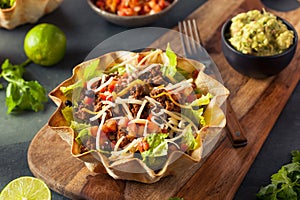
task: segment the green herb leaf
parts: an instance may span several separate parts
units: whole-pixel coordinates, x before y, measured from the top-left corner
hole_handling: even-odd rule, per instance
[[[7,58],[2,65],[2,71],[0,77],[3,77],[8,83],[6,90],[6,104],[8,108],[6,113],[11,113],[12,111],[31,110],[36,112],[43,109],[44,107],[43,103],[48,101],[46,94],[46,90],[36,81],[25,81],[22,77],[25,71],[25,67],[31,60],[26,60],[23,64],[19,65],[12,65]]]
[[[267,200],[279,200],[284,199],[295,200],[299,199],[300,195],[300,162],[298,162],[299,157],[299,151],[292,151],[292,163],[287,164],[281,167],[281,169],[276,173],[271,176],[271,184],[261,188],[257,194],[256,196],[260,199]]]
[[[29,81],[29,82],[22,80],[18,80],[17,82],[13,82],[9,83],[6,92],[6,103],[8,108],[7,112],[10,113],[15,110],[15,111],[26,110],[32,110],[36,112],[43,109],[44,107],[43,103],[47,101],[46,93],[44,88],[36,81]]]
[[[293,163],[298,162],[300,162],[300,151],[299,150],[295,150],[291,152],[292,156],[292,161]]]

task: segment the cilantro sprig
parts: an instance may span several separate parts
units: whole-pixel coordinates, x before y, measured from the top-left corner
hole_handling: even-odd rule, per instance
[[[25,66],[29,64],[32,61],[27,60],[20,65],[14,65],[7,59],[3,62],[2,67],[2,71],[0,74],[0,78],[2,78],[8,82],[6,89],[6,98],[7,112],[8,114],[14,111],[31,110],[36,112],[44,108],[44,102],[47,102],[48,99],[46,95],[46,91],[44,87],[40,85],[37,81],[27,81],[23,79],[23,75],[25,71]],[[0,84],[0,88],[4,89],[4,85]]]
[[[281,200],[285,199],[294,200],[299,200],[300,198],[300,152],[297,150],[295,150],[291,152],[292,156],[292,162],[281,167],[281,169],[276,173],[271,176],[271,182],[270,184],[266,186],[261,188],[257,195],[256,195],[258,199],[267,200]]]

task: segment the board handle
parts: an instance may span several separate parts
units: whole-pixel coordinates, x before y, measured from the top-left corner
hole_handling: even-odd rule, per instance
[[[226,108],[227,126],[228,131],[227,132],[233,146],[234,147],[242,147],[246,145],[247,143],[247,139],[245,136],[245,132],[238,120],[238,119],[234,110],[233,109],[229,100],[227,100]]]

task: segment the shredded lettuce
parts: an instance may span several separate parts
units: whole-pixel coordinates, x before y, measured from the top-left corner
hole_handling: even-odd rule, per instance
[[[188,150],[193,150],[197,148],[198,144],[198,143],[194,137],[192,132],[192,128],[190,125],[188,128],[187,126],[187,131],[184,133],[183,137],[183,141],[188,147],[187,151]]]
[[[80,131],[75,139],[78,144],[82,144],[83,141],[90,135],[90,131],[89,128],[86,128]]]
[[[71,121],[70,129],[71,127],[75,132],[79,132],[84,129],[88,128],[91,126],[89,124],[81,123],[75,121]]]
[[[82,144],[82,142],[86,137],[87,136],[91,135],[90,132],[90,125],[88,124],[83,123],[79,123],[75,121],[71,121],[70,129],[71,127],[74,131],[74,132],[78,133],[78,134],[75,139],[78,144]]]
[[[199,107],[204,105],[208,105],[209,104],[211,99],[212,99],[213,95],[209,93],[205,94],[207,95],[203,95],[199,98],[195,100],[191,103],[191,106],[199,106]]]
[[[125,65],[122,65],[118,64],[114,66],[107,71],[105,71],[105,73],[110,74],[115,72],[119,72],[118,73],[121,77],[126,71]]]
[[[192,108],[193,106],[192,113],[194,118],[196,118],[197,122],[204,126],[206,125],[206,123],[205,119],[203,115],[203,106],[204,106],[208,105],[213,97],[210,93],[205,94],[207,95],[203,95],[199,98],[195,100],[191,103]]]
[[[141,153],[143,160],[146,164],[152,168],[158,168],[165,163],[165,156],[167,155],[168,151],[168,145],[166,140],[164,139],[168,137],[168,134],[158,133],[152,133],[154,134],[149,134],[146,136],[146,140],[149,145],[149,149],[148,150]]]
[[[86,81],[87,81],[94,77],[102,75],[103,71],[104,70],[97,69],[99,65],[100,59],[97,59],[93,60],[90,64],[90,65],[85,67],[83,73],[83,80]]]
[[[176,65],[177,67],[177,56],[172,50],[170,47],[169,43],[168,43],[166,51],[166,56],[167,56],[169,60],[169,64],[167,67],[166,65],[161,68],[161,70],[164,76],[169,77],[167,78],[173,79],[173,78],[176,74],[177,70]]]
[[[62,114],[68,123],[69,126],[71,123],[72,120],[73,122],[73,107],[66,106],[66,107],[61,110]]]
[[[73,84],[66,87],[62,86],[63,87],[60,87],[61,92],[66,96],[68,96],[72,94],[73,90],[78,89],[76,88],[81,88],[83,84],[82,85],[82,80],[80,80],[78,81]]]

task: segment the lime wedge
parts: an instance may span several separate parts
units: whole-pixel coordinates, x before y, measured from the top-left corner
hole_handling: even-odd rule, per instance
[[[51,200],[51,194],[50,190],[46,184],[41,180],[37,178],[33,177],[25,176],[23,176],[13,180],[6,185],[2,191],[0,195],[0,200]]]

